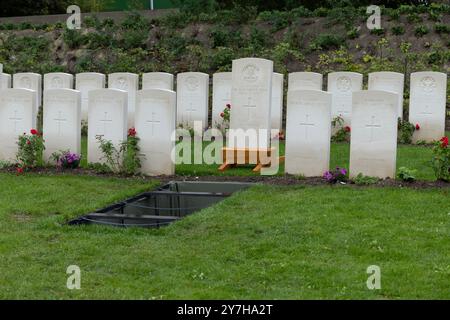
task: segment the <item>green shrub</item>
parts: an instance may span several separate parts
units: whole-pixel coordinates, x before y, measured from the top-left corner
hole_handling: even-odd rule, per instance
[[[402,35],[406,32],[405,31],[404,27],[400,25],[395,25],[397,26],[393,26],[391,30],[392,30],[392,34],[397,35]]]
[[[345,44],[345,40],[340,36],[333,34],[319,34],[312,42],[312,48],[320,50],[320,49],[324,49],[326,50],[334,48],[338,48],[342,45]]]
[[[374,35],[381,36],[385,35],[385,29],[383,28],[374,28],[376,29],[372,29],[371,28],[370,33]]]
[[[17,145],[18,143],[18,149],[16,157],[18,163],[18,167],[24,170],[28,168],[32,168],[43,165],[43,151],[45,150],[44,141],[41,133],[34,129],[31,129],[30,134],[19,135]]]
[[[63,35],[63,39],[66,45],[71,49],[75,49],[87,44],[89,40],[88,36],[83,35],[81,31],[79,30],[75,30],[65,28]]]
[[[442,23],[436,23],[434,27],[436,33],[441,34],[449,34],[450,32],[450,26],[446,24]]]
[[[147,39],[147,33],[137,30],[130,30],[126,32],[125,32],[123,36],[123,38],[120,44],[121,47],[125,49],[140,48],[145,48],[145,43]]]
[[[435,142],[434,146],[432,150],[433,151],[433,155],[431,163],[437,179],[445,181],[450,182],[450,154],[449,141],[448,137],[444,137],[439,141]]]
[[[398,122],[398,142],[402,144],[411,144],[412,140],[412,136],[413,134],[416,129],[416,125],[410,123],[406,120],[400,119],[399,117]]]
[[[418,23],[423,21],[422,17],[420,16],[416,13],[411,13],[407,15],[407,21],[410,23]]]
[[[415,31],[415,35],[418,37],[422,37],[423,36],[429,32],[429,30],[426,26],[422,25],[421,25],[417,27],[416,27]]]
[[[347,37],[350,39],[355,39],[359,37],[359,31],[357,27],[352,27],[347,33]]]
[[[91,32],[86,35],[86,36],[88,43],[88,48],[90,49],[107,48],[113,46],[114,42],[114,39],[112,35],[108,33],[104,32]]]
[[[262,50],[267,45],[269,37],[269,34],[265,31],[255,26],[252,26],[249,37],[249,46],[257,50]]]
[[[148,30],[149,30],[150,24],[148,20],[140,14],[133,13],[131,14],[130,14],[123,20],[121,25],[122,29],[127,30],[134,30],[144,32]]]
[[[221,47],[237,47],[241,45],[242,39],[240,31],[233,31],[223,25],[219,25],[212,28],[210,32],[210,38],[212,41],[212,48]]]
[[[231,71],[232,60],[236,57],[235,56],[233,49],[228,47],[218,47],[216,51],[212,54],[211,68],[214,70],[219,71]]]
[[[359,173],[354,179],[353,177],[353,182],[357,185],[372,185],[377,183],[380,179],[376,177],[366,176],[365,176],[361,173]]]
[[[406,182],[412,182],[416,180],[416,178],[415,176],[417,172],[417,170],[406,168],[408,167],[401,167],[398,169],[397,178],[402,180]]]

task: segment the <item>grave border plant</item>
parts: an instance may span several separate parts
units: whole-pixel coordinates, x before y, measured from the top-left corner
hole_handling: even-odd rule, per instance
[[[432,161],[431,159],[431,164],[435,173],[437,180],[445,181],[450,183],[450,149],[448,146],[449,142],[449,138],[445,136],[440,139],[439,141],[435,142],[432,150],[433,154]]]
[[[41,133],[35,129],[31,129],[30,134],[24,133],[18,137],[17,146],[18,144],[18,150],[16,156],[18,170],[19,174],[28,169],[37,167],[43,165],[43,152],[45,149],[44,140]]]
[[[99,148],[103,155],[102,158],[105,162],[104,166],[100,166],[103,173],[105,164],[113,173],[119,174],[132,175],[136,175],[141,167],[141,158],[139,144],[140,139],[137,135],[135,128],[129,128],[126,141],[121,142],[117,147],[109,140],[104,139],[101,135],[97,136],[96,138],[100,145]]]

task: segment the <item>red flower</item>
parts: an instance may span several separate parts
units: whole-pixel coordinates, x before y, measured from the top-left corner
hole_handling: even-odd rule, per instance
[[[29,145],[31,144],[30,140],[27,140],[26,144]]]
[[[344,129],[346,132],[351,132],[351,128],[349,126],[345,126]]]
[[[31,129],[30,132],[32,135],[37,135],[38,133],[39,132],[35,129]]]
[[[220,117],[224,118],[222,117],[224,117],[224,113],[222,113],[224,112],[220,113]]]
[[[441,145],[442,148],[446,148],[448,146],[449,142],[449,141],[448,137],[444,137],[440,139]]]
[[[417,123],[415,127],[416,130],[420,130],[420,125]]]
[[[17,167],[16,172],[17,170],[17,174],[22,174],[24,171],[22,167]]]
[[[135,137],[136,136],[136,132],[135,128],[130,128],[128,131],[128,136],[133,137]]]
[[[226,107],[229,109],[231,109],[231,105],[230,104],[226,104]]]

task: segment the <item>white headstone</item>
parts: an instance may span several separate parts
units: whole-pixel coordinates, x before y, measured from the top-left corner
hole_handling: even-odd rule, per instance
[[[2,73],[0,77],[0,89],[4,89],[11,88],[12,86],[11,76],[10,74]]]
[[[0,93],[0,159],[6,161],[14,161],[18,150],[18,146],[17,143],[19,135],[26,134],[30,134],[30,130],[36,128],[36,106],[35,91],[27,89],[3,89]]]
[[[272,89],[273,62],[269,60],[256,58],[244,58],[242,59],[233,60],[232,67],[232,107],[230,123],[230,129],[235,130],[241,129],[245,131],[249,130],[256,130],[258,139],[236,139],[232,139],[230,135],[228,142],[228,146],[234,148],[266,149],[270,147],[270,140]]]
[[[45,90],[56,89],[60,89],[64,88],[69,89],[73,89],[73,75],[71,74],[54,72],[56,73],[48,73],[44,75],[44,92]]]
[[[293,90],[288,92],[287,105],[286,136],[285,167],[286,173],[303,175],[307,177],[318,176],[322,176],[324,172],[329,171],[330,153],[331,113],[331,94],[323,91],[313,90]]]
[[[160,89],[173,90],[174,77],[173,74],[162,72],[152,72],[148,73],[144,73],[143,75],[142,84],[142,88],[143,90],[150,89]]]
[[[128,113],[127,106],[128,100],[126,91],[115,89],[99,89],[89,91],[89,106],[88,149],[88,163],[104,163],[103,155],[100,150],[97,136],[102,136],[104,140],[111,141],[117,149],[121,143],[127,140],[127,117]]]
[[[87,73],[80,73],[76,74],[76,90],[81,91],[82,120],[88,121],[88,95],[89,91],[94,90],[101,89],[105,88],[106,78],[105,74],[97,73],[85,72]]]
[[[363,75],[359,73],[351,72],[334,72],[328,74],[328,85],[327,89],[332,95],[332,118],[335,118],[339,116],[343,118],[345,125],[351,125],[352,101],[352,94],[353,92],[362,90],[363,79]]]
[[[63,151],[69,151],[72,153],[81,154],[81,92],[70,89],[51,89],[44,91],[43,129],[45,144],[44,159],[51,162],[51,156],[54,152]]]
[[[404,81],[404,74],[395,72],[374,72],[368,74],[368,90],[379,90],[392,92],[398,94],[398,99],[397,110],[398,117],[403,118],[403,103]]]
[[[128,92],[128,128],[134,127],[134,114],[136,97],[136,93],[139,88],[139,75],[132,73],[113,73],[108,75],[108,88],[118,89]]]
[[[176,92],[162,89],[149,89],[138,91],[137,96],[135,119],[136,130],[137,134],[140,139],[140,149],[143,157],[141,160],[141,172],[148,175],[171,175],[175,173],[175,165],[171,157],[172,153],[175,149],[175,141],[171,138],[176,129]]]
[[[202,121],[202,126],[204,129],[208,127],[208,110],[209,88],[209,75],[204,73],[196,72],[186,72],[177,74],[177,125],[182,125],[185,127],[194,128],[193,121]]]
[[[17,73],[13,75],[13,88],[17,88],[30,89],[36,92],[36,114],[37,116],[38,109],[42,104],[42,75],[35,73]]]
[[[323,75],[319,73],[311,72],[295,72],[288,75],[288,90],[322,90],[323,84]]]
[[[212,112],[212,127],[217,127],[217,124],[221,124],[223,120],[220,115],[226,107],[227,104],[231,104],[231,94],[232,76],[232,72],[221,72],[213,74],[213,89]]]
[[[360,173],[366,176],[382,178],[395,178],[397,145],[397,135],[398,95],[394,93],[385,91],[372,91],[367,91],[353,92],[352,127],[350,153],[350,176],[355,177]]]
[[[283,101],[284,91],[284,75],[279,73],[273,73],[272,80],[272,92],[271,115],[271,129],[277,131],[277,132],[272,135],[275,136],[282,130]]]
[[[420,141],[432,142],[441,139],[445,134],[446,101],[447,79],[447,74],[436,72],[417,72],[411,74],[409,113],[409,121],[415,125],[419,123],[420,129],[414,132],[413,139],[415,142]]]

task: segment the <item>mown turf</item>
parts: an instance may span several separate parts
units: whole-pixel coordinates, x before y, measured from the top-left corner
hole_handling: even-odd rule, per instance
[[[113,228],[96,226],[76,227],[60,225],[67,219],[154,186],[152,182],[73,176],[45,177],[30,175],[20,177],[0,174],[0,298],[140,298],[144,299],[197,298],[248,298],[252,299],[333,298],[391,299],[404,298],[450,298],[450,214],[449,189],[418,190],[385,188],[353,188],[348,186],[288,187],[257,186],[187,218],[169,227],[158,230]],[[82,269],[81,290],[71,291],[66,288],[66,268],[74,263]],[[380,265],[382,290],[370,291],[366,286],[368,265]]]

